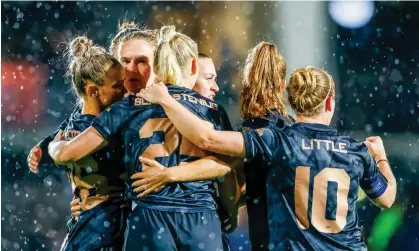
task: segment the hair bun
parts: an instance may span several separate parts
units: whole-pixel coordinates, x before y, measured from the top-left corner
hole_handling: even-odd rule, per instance
[[[165,42],[169,42],[177,33],[176,31],[176,27],[174,26],[165,26],[161,27],[160,31],[158,44]]]
[[[302,81],[298,82],[301,84],[304,83],[304,88],[306,89],[306,93],[305,91],[304,94],[309,95],[311,95],[311,92],[315,90],[317,85],[316,77],[311,70],[310,66],[305,68],[297,70],[295,73]]]
[[[306,79],[309,91],[311,92],[315,91],[318,85],[318,84],[315,72],[316,70],[316,68],[312,66],[307,66],[304,70],[306,77]]]
[[[295,70],[291,75],[288,87],[287,88],[289,96],[289,101],[296,112],[310,116],[319,112],[318,109],[323,104],[327,97],[334,94],[334,84],[329,74],[323,70],[309,65],[308,67]]]
[[[84,57],[89,51],[92,47],[93,46],[93,42],[83,35],[72,40],[69,47],[70,52],[73,57],[80,58]]]
[[[311,97],[314,93],[313,92],[316,86],[316,79],[308,68],[302,68],[294,71],[291,76],[289,85],[290,93],[292,99],[291,103],[296,106],[298,112],[302,113],[301,112],[311,106]]]

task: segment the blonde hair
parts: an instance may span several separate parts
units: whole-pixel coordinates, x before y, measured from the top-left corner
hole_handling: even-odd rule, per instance
[[[160,28],[159,36],[154,62],[154,69],[156,76],[156,82],[168,83],[180,86],[183,86],[182,79],[182,73],[187,69],[189,60],[191,59],[198,58],[198,51],[197,44],[189,37],[181,33],[177,32],[175,26],[164,26]]]
[[[335,95],[335,91],[334,82],[330,74],[323,70],[309,65],[308,67],[295,70],[292,74],[287,88],[289,100],[289,103],[297,114],[301,114],[309,117],[314,116],[319,114],[327,99],[327,98]]]
[[[103,78],[108,70],[112,67],[117,65],[121,66],[118,60],[111,55],[107,53],[105,49],[99,46],[93,44],[93,42],[84,36],[79,36],[71,41],[69,44],[66,55],[68,56],[69,64],[66,75],[71,77],[72,87],[74,91],[79,98],[85,96],[85,88],[87,81],[90,81],[96,85],[100,86],[103,85]]]
[[[123,20],[118,23],[118,32],[111,41],[109,49],[110,53],[115,57],[118,58],[118,45],[126,41],[134,39],[141,39],[149,42],[152,46],[156,46],[157,43],[158,31],[144,28],[142,28],[134,22],[130,22]]]
[[[284,60],[277,50],[274,44],[265,42],[261,42],[249,51],[243,70],[243,89],[241,93],[240,102],[241,112],[244,119],[263,117],[269,112],[276,109],[282,116],[287,116],[286,103],[283,95],[284,91],[284,87],[283,83],[286,73],[286,65]]]

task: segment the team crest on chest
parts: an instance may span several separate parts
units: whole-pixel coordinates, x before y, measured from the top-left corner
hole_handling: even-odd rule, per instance
[[[262,128],[258,128],[260,129],[256,129],[257,132],[259,136],[263,136],[264,130],[266,129]]]

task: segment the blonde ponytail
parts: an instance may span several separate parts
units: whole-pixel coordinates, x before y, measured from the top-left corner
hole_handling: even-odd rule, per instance
[[[265,116],[269,112],[271,112],[276,109],[281,115],[286,116],[286,103],[283,95],[284,93],[284,87],[283,83],[286,75],[286,65],[284,60],[272,43],[262,42],[249,51],[243,71],[243,89],[241,93],[240,102],[241,112],[244,119],[253,118],[257,118]]]
[[[188,63],[191,59],[198,58],[198,53],[197,44],[190,38],[182,33],[176,32],[176,28],[173,26],[163,26],[160,30],[158,39],[156,53],[155,51],[154,68],[157,82],[169,83],[174,85],[183,86],[182,79],[183,73],[188,70]]]

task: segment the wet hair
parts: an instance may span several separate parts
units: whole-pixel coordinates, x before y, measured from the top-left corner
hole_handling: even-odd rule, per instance
[[[309,65],[308,67],[295,70],[292,74],[290,78],[288,87],[287,87],[289,102],[294,111],[298,114],[310,117],[318,115],[323,107],[328,97],[335,95],[335,91],[334,82],[330,74],[323,70]]]
[[[286,65],[284,59],[277,50],[274,44],[265,42],[261,42],[250,50],[246,59],[242,74],[243,80],[243,88],[240,99],[240,106],[243,119],[264,117],[269,112],[276,110],[282,115],[287,117],[286,103],[284,96],[284,86],[283,82],[286,74]]]
[[[157,42],[158,32],[159,31],[150,29],[142,28],[137,24],[133,22],[124,21],[120,21],[118,25],[118,32],[111,41],[109,49],[110,53],[115,57],[118,58],[118,45],[123,42],[134,39],[142,39],[148,42],[154,46],[156,46]]]
[[[105,48],[93,44],[93,42],[83,35],[75,38],[70,42],[66,53],[69,61],[68,67],[66,75],[71,77],[72,88],[78,97],[80,98],[84,97],[86,93],[85,88],[87,81],[89,81],[96,85],[100,86],[104,84],[102,79],[106,76],[106,73],[110,68],[120,64],[118,60],[106,52]]]
[[[188,63],[190,59],[198,58],[198,53],[197,44],[189,37],[181,33],[177,32],[175,26],[162,26],[159,33],[159,38],[155,54],[154,65],[154,69],[156,76],[156,82],[170,83],[176,85],[183,86],[182,79],[182,74],[188,67]]]

